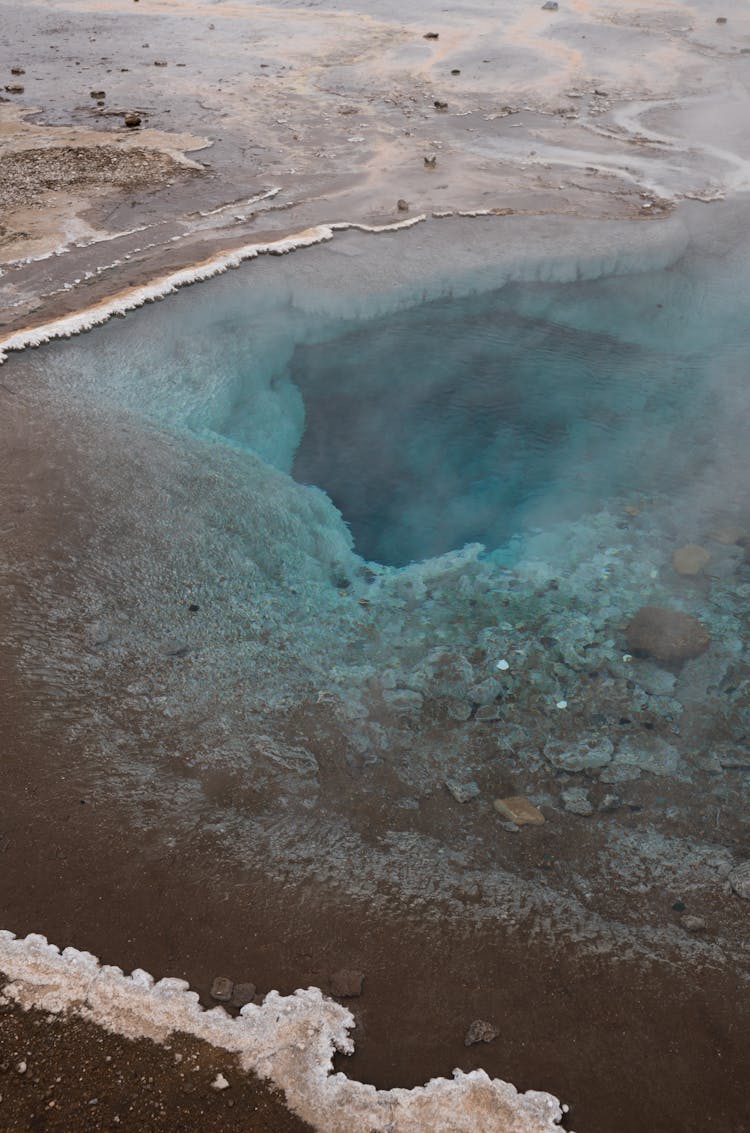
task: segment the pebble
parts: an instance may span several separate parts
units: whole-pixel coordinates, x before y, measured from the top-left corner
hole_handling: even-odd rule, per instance
[[[483,1042],[488,1043],[492,1041],[499,1035],[500,1031],[498,1027],[484,1020],[475,1020],[469,1025],[464,1041],[466,1047]]]
[[[495,799],[493,805],[496,811],[511,822],[518,826],[529,825],[544,825],[545,819],[541,811],[525,798],[515,796],[501,799]]]
[[[446,778],[444,782],[446,787],[454,799],[460,803],[465,803],[470,801],[480,795],[480,789],[477,783],[473,781],[463,782],[453,778]]]
[[[359,997],[362,993],[364,974],[358,970],[340,969],[331,976],[330,985],[331,995],[337,998],[352,998]]]
[[[229,1083],[225,1077],[221,1073],[217,1073],[216,1077],[211,1084],[212,1088],[216,1090],[224,1090],[229,1087]]]
[[[212,998],[218,1002],[230,1002],[232,995],[234,986],[232,980],[226,977],[220,976],[216,976],[212,983],[210,993]]]
[[[542,6],[542,10],[551,11],[557,11],[559,8],[559,3],[555,0],[547,0]]]
[[[404,212],[409,211],[410,205],[405,199],[402,198],[397,201],[397,209]]]
[[[142,120],[140,115],[135,112],[127,112],[124,117],[124,123],[127,128],[134,128],[140,126]]]
[[[543,749],[545,758],[557,769],[572,772],[597,769],[605,766],[611,762],[615,747],[608,738],[592,734],[570,744],[555,740],[549,741]]]
[[[27,1065],[26,1061],[19,1061],[16,1066],[17,1073],[21,1075],[25,1074],[27,1069]]]
[[[706,926],[705,920],[701,917],[689,914],[685,914],[680,919],[680,924],[689,932],[699,932],[704,930]]]

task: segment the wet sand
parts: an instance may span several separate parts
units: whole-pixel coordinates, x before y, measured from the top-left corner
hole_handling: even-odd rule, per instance
[[[0,6],[15,49],[7,63],[24,67],[25,94],[0,105],[0,156],[29,146],[137,145],[191,164],[171,171],[169,185],[145,175],[128,194],[108,183],[54,190],[3,217],[0,329],[5,333],[41,323],[223,250],[333,221],[384,225],[424,211],[440,241],[440,212],[489,209],[634,219],[653,225],[687,195],[715,196],[744,186],[743,116],[728,113],[718,89],[728,74],[746,83],[750,26],[733,6],[727,28],[714,23],[726,11],[675,5],[651,14],[631,5],[599,10],[579,2],[573,12],[523,12],[508,4],[493,15],[415,13],[406,25],[396,16],[278,8],[247,12],[239,5],[140,3],[59,3]],[[729,965],[685,967],[661,950],[651,963],[584,952],[553,934],[507,932],[499,922],[480,931],[438,907],[419,907],[385,884],[377,907],[291,875],[285,884],[230,859],[209,826],[165,847],[159,791],[133,793],[132,810],[106,794],[69,728],[88,711],[60,674],[44,670],[44,640],[26,643],[38,669],[5,647],[0,724],[5,786],[0,804],[0,924],[19,934],[40,932],[59,945],[89,949],[106,962],[187,979],[210,1006],[209,985],[217,973],[254,981],[261,992],[323,986],[340,966],[365,972],[365,994],[354,1001],[356,1053],[338,1063],[344,1072],[387,1089],[479,1066],[523,1089],[546,1089],[573,1106],[567,1125],[583,1133],[721,1129],[739,1133],[750,1120],[744,1088],[750,1019],[737,1009],[744,987]],[[207,1080],[222,1057],[202,1048],[200,1086],[187,1098],[170,1058],[70,1021],[51,1024],[2,1008],[0,1093],[13,1128],[110,1128],[116,1112],[128,1128],[302,1129],[263,1087],[225,1071],[233,1084],[218,1095]],[[79,562],[89,571],[95,526],[113,509],[112,544],[129,538],[116,516],[118,484],[94,486],[83,434],[66,436],[56,409],[17,390],[9,371],[0,373],[5,461],[4,546],[17,559],[44,565],[12,578],[0,609],[0,638],[9,641],[37,600],[39,579],[53,578],[50,626],[69,618]],[[517,848],[519,874],[543,877],[553,845],[540,838]],[[497,1020],[501,1034],[491,1045],[463,1046],[468,1023],[484,1017]],[[387,783],[362,807],[361,827],[387,821]],[[233,782],[204,783],[216,811],[235,804]],[[650,895],[665,924],[674,926],[679,892]],[[622,115],[634,95],[654,101],[645,118],[626,126]],[[129,132],[108,109],[143,110],[145,128]],[[117,1099],[134,1091],[158,1107],[125,1112]],[[441,830],[454,819],[444,799],[427,820]],[[343,759],[327,786],[331,793],[349,788]],[[113,1091],[107,1054],[131,1075]],[[701,113],[723,119],[721,139],[692,110],[697,97]],[[726,915],[719,895],[700,914],[720,920]],[[108,88],[104,108],[93,109],[88,89]],[[30,1051],[26,1075],[12,1070],[21,1049]],[[281,191],[246,210],[243,203],[278,186]],[[46,1097],[57,1075],[63,1099]],[[151,827],[145,837],[133,811]]]

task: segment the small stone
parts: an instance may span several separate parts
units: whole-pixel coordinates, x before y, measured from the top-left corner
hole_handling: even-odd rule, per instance
[[[696,544],[688,544],[675,551],[672,557],[672,564],[677,573],[684,576],[694,576],[700,573],[711,560],[711,553],[701,546]]]
[[[615,811],[622,806],[622,801],[619,795],[609,793],[604,796],[598,810],[606,813]]]
[[[124,117],[124,123],[127,128],[134,128],[140,126],[142,120],[140,115],[135,112],[127,112]]]
[[[728,878],[729,882],[734,893],[738,896],[746,900],[750,900],[750,859],[736,867],[729,873]]]
[[[455,68],[451,70],[451,75],[460,75],[461,73],[460,69],[456,68]]]
[[[410,205],[405,199],[402,198],[397,201],[397,209],[400,211],[405,212],[409,211]]]
[[[594,813],[594,808],[585,789],[581,787],[573,787],[562,791],[561,797],[566,811],[578,816],[587,817]]]
[[[106,92],[103,90],[90,90],[90,97],[97,100],[106,98]]]
[[[216,976],[212,983],[210,993],[211,997],[218,1002],[228,1002],[231,1000],[234,986],[232,980],[226,977],[220,976]]]
[[[107,644],[110,640],[111,635],[107,626],[102,623],[93,623],[89,628],[87,632],[87,639],[90,646],[97,647]]]
[[[480,795],[480,789],[477,783],[473,781],[466,782],[462,782],[453,778],[446,778],[445,785],[449,792],[456,801],[460,803],[465,803],[470,801]]]
[[[641,510],[637,505],[626,505],[624,508],[625,513],[631,517],[635,517],[639,515]]]
[[[638,610],[626,628],[626,638],[629,649],[634,653],[647,654],[665,663],[678,663],[699,656],[708,648],[711,639],[708,631],[697,618],[681,611],[655,606],[646,606]]]
[[[230,1000],[231,1007],[241,1008],[254,1000],[256,993],[256,987],[252,982],[235,983],[234,985]]]
[[[217,1073],[216,1077],[211,1084],[213,1089],[221,1091],[227,1089],[229,1086],[229,1082],[221,1073]]]
[[[488,1043],[492,1041],[499,1035],[500,1031],[498,1027],[484,1020],[475,1020],[469,1025],[464,1042],[467,1047],[481,1042]]]
[[[510,667],[509,663],[506,659],[502,659],[497,661],[496,665],[496,669],[503,672],[507,672]]]
[[[717,17],[715,22],[719,25],[725,25],[727,22],[727,18],[725,17]]]
[[[5,84],[5,92],[12,94],[23,94],[25,89],[23,85],[16,83]]]
[[[680,919],[680,924],[689,932],[700,932],[704,930],[706,926],[705,920],[701,917],[689,914],[685,914]]]
[[[544,825],[545,819],[541,811],[525,798],[516,796],[493,800],[493,805],[496,811],[511,822],[518,826],[529,825]]]
[[[165,67],[168,65],[166,60],[155,60],[154,62],[154,66],[159,67]]]
[[[557,11],[559,8],[559,3],[555,0],[547,0],[542,6],[542,10],[551,11]]]
[[[15,66],[11,68],[11,74],[15,76],[25,75],[25,69],[19,66]]]
[[[423,38],[429,40],[437,40],[439,37],[439,33],[435,32],[428,32],[423,35]]]
[[[429,169],[435,169],[437,162],[437,155],[430,155],[428,156],[424,156],[423,160],[424,162],[424,166]]]
[[[364,974],[355,970],[341,969],[333,974],[330,981],[331,995],[337,998],[352,998],[359,997],[362,993]]]
[[[442,111],[447,110],[448,106],[447,102],[442,100],[436,99],[433,104],[436,110]]]
[[[22,1060],[17,1063],[16,1068],[17,1073],[21,1075],[25,1074],[27,1070],[27,1062]]]

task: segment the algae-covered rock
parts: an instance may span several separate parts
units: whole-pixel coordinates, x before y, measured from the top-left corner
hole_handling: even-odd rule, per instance
[[[638,610],[626,629],[626,638],[629,649],[636,654],[645,654],[665,663],[679,663],[698,656],[705,651],[710,643],[710,633],[697,618],[681,611],[657,606],[646,606]]]

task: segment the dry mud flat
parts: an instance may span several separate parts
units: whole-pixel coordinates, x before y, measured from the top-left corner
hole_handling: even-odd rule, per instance
[[[713,789],[717,768],[694,767],[654,809],[653,769],[626,785],[627,805],[586,819],[551,803],[546,826],[485,838],[492,796],[541,786],[523,763],[500,768],[483,726],[450,717],[438,696],[417,729],[387,684],[354,690],[373,697],[402,759],[367,765],[365,717],[304,654],[322,609],[341,625],[341,655],[353,673],[379,620],[399,608],[415,641],[426,632],[418,599],[395,586],[374,603],[361,576],[337,592],[322,569],[315,591],[290,600],[300,624],[290,633],[246,604],[246,565],[220,579],[258,673],[251,696],[233,636],[201,575],[206,544],[227,564],[253,533],[241,513],[221,528],[222,494],[245,491],[240,458],[145,425],[130,408],[97,405],[87,392],[56,389],[39,357],[2,371],[3,699],[2,922],[18,933],[41,932],[57,944],[89,949],[107,963],[186,979],[204,998],[218,972],[290,995],[297,987],[324,987],[342,965],[365,972],[364,994],[353,1001],[357,1050],[340,1068],[381,1087],[414,1086],[457,1066],[553,1093],[574,1105],[568,1126],[591,1131],[742,1129],[747,1122],[744,907],[728,897],[726,875],[745,844],[745,829]],[[9,331],[123,290],[217,250],[269,241],[322,222],[385,223],[416,215],[506,210],[635,218],[634,244],[685,195],[712,198],[746,186],[747,15],[737,6],[576,6],[550,13],[507,4],[486,12],[412,13],[408,25],[393,13],[145,2],[133,4],[57,3],[1,6],[22,93],[1,104],[4,198],[20,205],[3,216],[2,325]],[[33,1067],[44,1024],[10,1012],[3,1022],[10,1085],[0,1091],[17,1127],[56,1127],[49,1081]],[[206,1077],[181,1120],[188,1129],[242,1115],[246,1128],[285,1128],[276,1114],[244,1114],[245,1086],[217,1061],[231,1088],[214,1092]],[[158,1112],[128,1112],[99,1058],[93,1071],[102,1127],[160,1128]],[[450,767],[429,760],[456,740],[463,764],[487,768],[480,801],[461,805],[444,786]],[[489,597],[482,570],[469,556],[432,581],[450,616],[458,574],[472,580],[479,612],[454,611],[472,633]],[[442,258],[482,249],[485,231],[435,217],[423,230]],[[39,965],[34,979],[16,981],[20,1001],[80,1007],[96,987],[92,973],[68,1000]],[[298,512],[299,558],[263,567],[280,590],[294,594],[290,572],[313,558],[309,513]],[[309,276],[371,257],[346,236],[311,254]],[[481,1101],[463,1115],[471,1130],[518,1128]],[[158,1057],[167,1110],[179,1112],[183,1076]],[[76,1024],[56,1023],[49,1033],[91,1051],[98,1041]],[[474,1020],[490,1020],[501,1032],[491,1044],[463,1045]],[[396,1118],[385,1104],[375,1122],[340,1114],[348,1129],[388,1128]],[[83,1093],[69,1088],[61,1128],[81,1123]],[[264,772],[248,783],[240,768],[248,738]],[[218,657],[181,647],[196,625]],[[219,725],[240,720],[243,752],[233,751]],[[374,238],[395,261],[406,246],[399,234]],[[49,1038],[44,1058],[56,1053],[65,1083],[67,1042]],[[642,547],[652,538],[648,515],[632,523]],[[205,1025],[188,1010],[175,1016],[180,1030]],[[680,918],[697,914],[708,930],[691,935]],[[143,114],[143,129],[122,126],[125,108]],[[103,1040],[114,1060],[123,1051],[117,1038]],[[736,792],[745,771],[726,770]],[[414,1127],[438,1128],[434,1111]],[[647,696],[663,694],[652,671]],[[133,1047],[133,1072],[148,1055]],[[201,1067],[219,1058],[202,1047]],[[604,855],[616,827],[616,854]],[[604,782],[592,794],[604,808]]]

